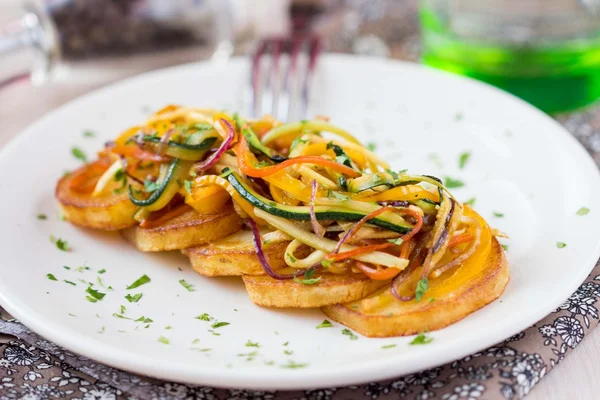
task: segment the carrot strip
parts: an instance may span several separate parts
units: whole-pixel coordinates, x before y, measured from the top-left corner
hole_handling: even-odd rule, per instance
[[[240,138],[237,150],[238,156],[238,165],[241,171],[246,175],[259,178],[266,177],[293,165],[300,164],[312,164],[325,166],[351,177],[356,177],[360,176],[360,173],[346,166],[331,160],[316,156],[307,156],[291,158],[279,164],[267,167],[257,168],[250,166],[247,162],[246,155],[249,151],[248,144],[244,136],[240,136]]]
[[[464,234],[453,236],[450,240],[448,244],[448,247],[454,247],[456,246],[464,243],[469,242],[473,239],[473,236],[469,233],[464,233]]]
[[[387,248],[393,245],[393,243],[387,242],[379,244],[360,247],[352,250],[335,254],[328,254],[325,258],[326,260],[335,262],[354,257],[365,253],[369,253],[375,251]]]
[[[389,268],[379,269],[373,268],[361,262],[356,261],[356,267],[362,271],[366,276],[373,280],[388,280],[393,278],[399,274],[401,270],[397,268]]]

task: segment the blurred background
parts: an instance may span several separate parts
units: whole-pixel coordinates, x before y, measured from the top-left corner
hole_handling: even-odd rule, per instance
[[[412,61],[482,80],[515,94],[549,114],[581,109],[595,102],[600,96],[600,0],[174,0],[0,0],[0,120],[8,131],[17,131],[41,113],[91,89],[137,73],[179,63],[202,60],[225,62],[231,56],[249,54],[259,38],[291,35],[310,32],[320,35],[326,51],[350,53]],[[28,108],[27,118],[9,118],[25,104]]]

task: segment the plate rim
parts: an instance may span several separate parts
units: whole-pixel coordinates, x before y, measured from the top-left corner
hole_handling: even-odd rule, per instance
[[[284,370],[278,370],[279,374],[272,378],[263,373],[252,374],[247,371],[214,369],[200,366],[189,371],[176,361],[163,362],[159,367],[155,366],[156,357],[150,357],[138,352],[123,352],[94,338],[77,331],[69,330],[68,336],[61,332],[60,326],[53,324],[51,320],[46,321],[34,310],[6,296],[0,281],[0,304],[11,314],[36,334],[69,350],[118,369],[176,382],[206,385],[212,387],[263,390],[303,390],[365,383],[393,378],[418,371],[408,366],[403,366],[393,362],[393,358],[366,361],[358,372],[347,368],[334,369],[325,374],[321,369],[317,377],[314,370],[296,370],[288,373]],[[554,125],[579,159],[580,168],[595,176],[595,183],[600,189],[600,172],[588,152],[567,130],[551,117],[522,100],[488,84],[466,77],[404,61],[342,54],[327,54],[322,58],[347,62],[369,62],[375,65],[382,63],[417,70],[421,73],[443,75],[448,79],[461,80],[463,84],[479,86],[486,90],[494,92],[493,96],[504,96],[521,107]],[[600,256],[600,238],[598,238],[592,255],[580,264],[586,265],[572,282],[546,303],[548,307],[542,307],[532,314],[536,318],[521,318],[466,349],[459,346],[444,346],[442,357],[425,357],[429,360],[420,371],[444,364],[484,349],[530,327],[558,307],[564,300],[578,288],[592,270]],[[39,125],[43,125],[55,114],[76,106],[94,97],[140,80],[148,79],[179,70],[186,70],[195,66],[207,66],[215,63],[210,61],[200,61],[163,68],[128,77],[77,97],[56,108],[50,110],[19,133],[0,149],[0,161],[26,138],[34,133]],[[247,62],[246,57],[234,57],[230,63]]]

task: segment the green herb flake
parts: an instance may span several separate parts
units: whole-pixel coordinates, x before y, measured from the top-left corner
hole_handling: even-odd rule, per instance
[[[457,112],[455,115],[455,120],[458,121],[462,121],[464,117],[463,113],[461,112]]]
[[[194,318],[200,320],[205,321],[209,321],[213,319],[211,316],[206,313],[204,313],[202,314],[197,316]]]
[[[590,209],[586,207],[582,207],[575,213],[579,216],[582,216],[587,215],[590,211]]]
[[[218,321],[211,324],[211,328],[215,329],[221,327],[226,326],[231,324],[229,322],[219,321],[221,322]]]
[[[105,326],[102,326],[98,332],[96,333],[103,334],[105,331]]]
[[[311,277],[315,274],[315,269],[310,269],[305,272],[304,277],[302,280],[297,277],[294,277],[294,281],[301,284],[306,285],[312,285],[318,283],[321,279],[323,277],[313,278]]]
[[[283,344],[284,347],[289,345],[289,341],[287,341],[284,343]]]
[[[83,130],[82,136],[88,138],[92,138],[96,136],[95,132],[94,132],[90,130],[85,130],[84,132]]]
[[[184,182],[184,186],[187,193],[190,194],[191,194],[192,188],[192,182],[189,180],[185,180]]]
[[[366,144],[367,149],[370,151],[375,151],[377,147],[376,143],[370,142]]]
[[[464,152],[460,154],[459,159],[459,167],[460,169],[464,169],[464,168],[468,162],[471,156],[471,152]]]
[[[208,352],[212,350],[211,348],[191,348],[189,349],[201,352]]]
[[[165,330],[169,330],[173,329],[172,326],[169,325],[164,328]]]
[[[147,275],[143,275],[143,276],[139,278],[134,282],[130,285],[125,288],[128,290],[134,289],[136,288],[150,282],[151,280]]]
[[[189,283],[184,280],[186,279],[182,279],[178,282],[189,292],[194,292],[195,290],[192,284],[189,284]]]
[[[508,249],[508,245],[504,244],[502,244],[501,246],[506,252]]]
[[[281,368],[291,369],[295,369],[304,368],[308,366],[308,364],[306,363],[297,363],[291,360],[286,364],[281,365]]]
[[[389,345],[385,345],[381,346],[381,349],[388,349],[397,347],[397,345],[395,344],[387,344]]]
[[[68,266],[64,266],[62,267],[66,270],[70,270],[71,268]]]
[[[69,246],[67,241],[60,238],[54,238],[54,236],[51,236],[50,238],[51,242],[53,242],[59,250],[67,252],[71,250]]]
[[[64,282],[73,286],[77,286],[76,283],[73,282],[68,280],[64,280]]]
[[[102,300],[105,296],[107,294],[99,292],[91,287],[90,285],[86,290],[87,293],[91,296],[97,300]]]
[[[36,218],[39,220],[47,220],[47,218],[48,218],[46,214],[41,213],[36,216]]]
[[[139,293],[134,295],[128,294],[125,297],[126,301],[127,300],[131,303],[135,303],[139,301],[142,298],[143,294],[144,293]]]
[[[192,343],[192,344],[196,344],[201,341],[200,340],[200,339],[197,338],[193,340]]]
[[[323,320],[323,322],[316,326],[316,329],[329,328],[333,327],[333,325],[330,321],[326,320]]]
[[[561,249],[566,247],[567,245],[566,243],[562,242],[557,242],[556,244],[557,248]]]
[[[451,178],[451,177],[446,176],[444,180],[444,186],[445,186],[450,189],[455,188],[459,188],[465,186],[465,184],[460,180]]]
[[[167,345],[171,343],[170,342],[169,339],[163,336],[161,336],[158,338],[158,342],[162,343]]]
[[[86,161],[87,163],[87,157],[85,153],[81,149],[77,147],[73,147],[71,150],[71,154],[76,158],[80,160],[85,163]]]
[[[126,307],[123,305],[121,305],[120,308],[120,313],[123,314],[126,312]]]
[[[408,344],[411,345],[422,345],[430,343],[434,340],[432,339],[434,338],[428,337],[423,333],[420,333]]]
[[[428,301],[430,303],[435,301],[437,299],[435,298],[431,297],[433,298],[429,298]]]
[[[94,303],[96,303],[98,300],[97,299],[93,297],[88,295],[87,297],[86,295],[86,298],[89,302]]]
[[[494,211],[493,214],[495,217],[499,218],[503,218],[504,216],[504,214],[499,212]]]
[[[292,355],[294,352],[291,350],[284,350],[284,354],[287,355]]]
[[[50,273],[49,273],[46,275],[48,279],[54,281],[58,281],[54,275]]]
[[[427,277],[425,277],[418,281],[415,291],[415,299],[417,302],[421,300],[423,296],[428,289],[428,281]]]
[[[345,327],[342,331],[342,334],[345,335],[349,336],[350,340],[357,340],[358,338],[352,331],[346,328]]]
[[[473,197],[463,203],[466,204],[467,204],[471,206],[474,206],[476,199],[477,198]]]
[[[265,361],[264,364],[268,366],[271,366],[275,364],[275,362],[271,360],[272,361]]]
[[[403,243],[403,239],[401,238],[397,238],[393,239],[388,239],[387,241],[396,245],[401,245]]]
[[[295,263],[297,261],[295,257],[291,254],[290,253],[286,253],[288,257],[289,260],[293,263]]]
[[[73,317],[77,317],[77,316],[71,313],[68,313],[69,316]]]
[[[103,274],[107,271],[104,269],[99,270],[97,273],[99,274]]]
[[[245,345],[247,347],[254,347],[259,348],[260,346],[258,342],[253,342],[249,340],[248,340]]]
[[[160,187],[158,183],[148,179],[147,178],[144,182],[144,188],[147,193],[152,193],[159,189],[159,187]]]
[[[116,318],[123,319],[132,320],[132,318],[126,317],[123,315],[117,313],[113,313],[112,316]]]

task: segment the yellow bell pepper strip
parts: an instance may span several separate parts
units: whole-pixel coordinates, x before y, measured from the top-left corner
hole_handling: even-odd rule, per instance
[[[323,120],[314,120],[310,121],[303,121],[281,125],[273,129],[263,136],[262,140],[263,144],[267,144],[275,140],[286,136],[297,135],[307,130],[314,131],[324,131],[329,132],[341,137],[354,144],[360,145],[360,142],[356,138],[346,131]]]
[[[302,164],[314,164],[328,167],[334,170],[352,177],[360,176],[360,173],[348,167],[331,160],[320,157],[305,156],[288,159],[279,164],[267,167],[257,168],[249,165],[246,159],[256,160],[249,150],[248,144],[244,136],[240,136],[240,138],[237,150],[238,160],[238,166],[241,172],[248,176],[260,178],[266,177],[293,165]]]
[[[270,176],[262,178],[271,185],[285,192],[295,199],[308,203],[310,198],[311,190],[306,184],[301,181],[290,176],[283,171],[280,171]]]
[[[195,185],[193,183],[190,191],[185,193],[185,203],[192,207],[200,214],[214,214],[221,210],[230,199],[231,197],[229,193],[220,186],[214,184],[205,186]]]
[[[412,201],[420,199],[427,199],[435,202],[439,202],[439,193],[433,193],[418,185],[408,185],[404,186],[400,186],[374,194],[370,194],[365,197],[360,196],[362,201],[388,201],[392,200],[399,201]]]

